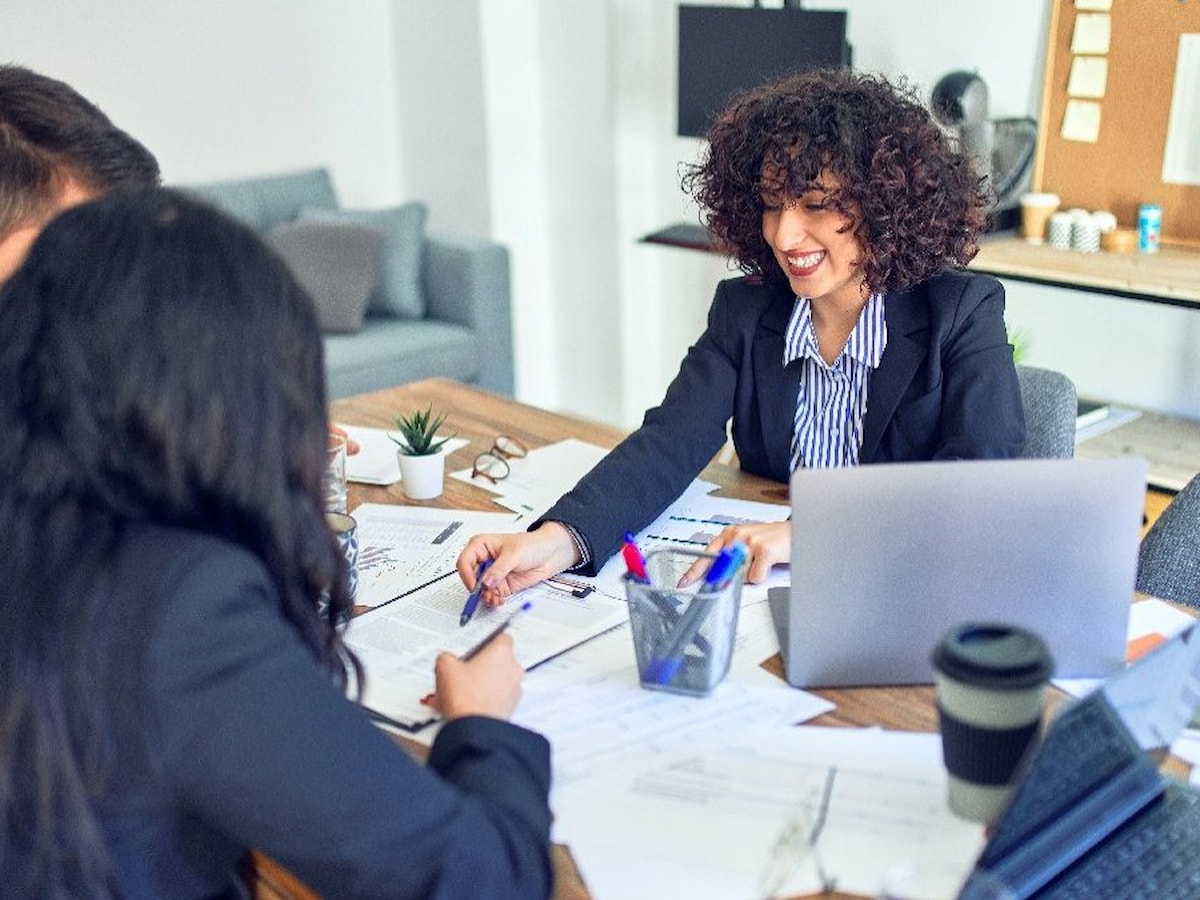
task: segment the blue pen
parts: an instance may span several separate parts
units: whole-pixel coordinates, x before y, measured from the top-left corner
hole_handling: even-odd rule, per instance
[[[474,615],[480,601],[480,596],[483,589],[483,576],[493,561],[488,558],[480,564],[476,576],[476,585],[468,596],[460,618],[460,626],[466,626]]]
[[[460,660],[469,661],[475,657],[506,630],[520,614],[529,611],[532,607],[532,601],[525,601],[522,605],[511,613],[495,628],[476,644],[461,655]]]
[[[719,590],[724,588],[732,575],[743,562],[747,554],[747,548],[740,542],[736,542],[722,549],[711,565],[705,577],[704,587],[709,590]]]

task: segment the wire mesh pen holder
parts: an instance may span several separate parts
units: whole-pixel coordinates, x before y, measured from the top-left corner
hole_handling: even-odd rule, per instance
[[[744,568],[739,565],[730,576],[714,585],[707,584],[704,579],[686,590],[677,587],[679,578],[698,559],[715,559],[714,554],[685,550],[660,550],[649,553],[645,561],[648,584],[627,576],[626,583],[631,630],[641,685],[646,688],[696,696],[708,696],[727,674],[733,653]]]

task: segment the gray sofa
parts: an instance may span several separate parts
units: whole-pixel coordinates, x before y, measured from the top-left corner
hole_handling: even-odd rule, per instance
[[[314,297],[324,333],[328,389],[331,399],[436,376],[449,377],[507,395],[513,393],[513,362],[508,249],[477,237],[425,232],[426,209],[422,203],[408,203],[385,210],[340,209],[328,171],[322,168],[267,177],[235,180],[185,188],[254,228],[271,243]]]

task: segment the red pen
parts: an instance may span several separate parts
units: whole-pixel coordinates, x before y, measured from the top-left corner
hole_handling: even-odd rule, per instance
[[[649,580],[645,567],[645,563],[630,531],[625,533],[625,543],[622,548],[622,553],[627,567],[628,573],[634,580],[647,584]]]

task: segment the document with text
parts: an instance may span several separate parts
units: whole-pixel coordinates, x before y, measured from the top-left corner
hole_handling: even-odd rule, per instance
[[[543,583],[511,596],[502,607],[481,606],[466,627],[459,624],[467,593],[458,575],[454,573],[350,620],[345,633],[346,644],[359,656],[365,670],[361,704],[385,723],[409,731],[418,730],[438,719],[431,708],[421,702],[434,688],[433,664],[439,652],[446,651],[461,655],[478,643],[527,600],[532,605],[508,629],[514,640],[517,659],[528,669],[627,621],[626,603],[593,591],[581,597]]]
[[[357,604],[374,607],[387,602],[455,570],[458,555],[472,535],[485,532],[508,532],[524,530],[525,523],[513,514],[402,506],[385,504],[361,504],[352,511],[358,527],[359,552]]]

